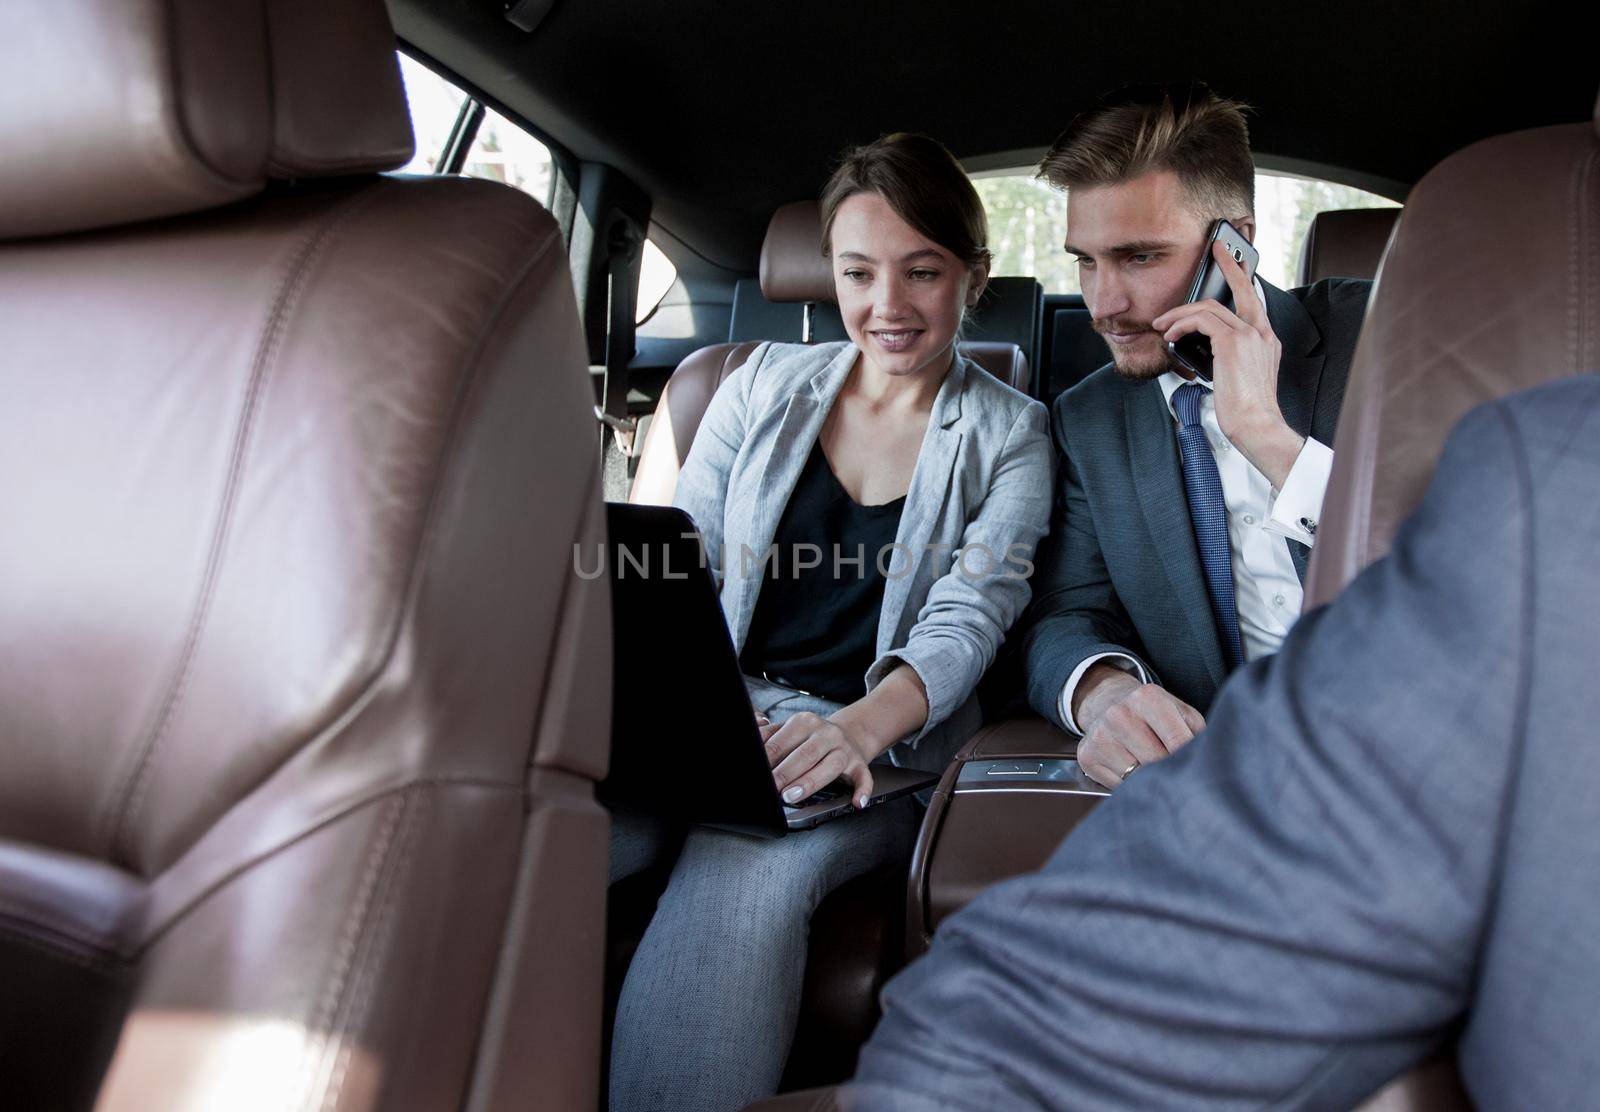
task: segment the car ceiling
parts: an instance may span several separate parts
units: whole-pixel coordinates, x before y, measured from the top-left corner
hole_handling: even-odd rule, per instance
[[[1198,77],[1254,106],[1251,139],[1263,166],[1306,170],[1398,197],[1436,161],[1473,141],[1507,131],[1589,118],[1600,74],[1590,40],[1549,4],[1462,0],[1391,3],[1085,3],[1066,0],[890,3],[697,0],[557,0],[534,33],[506,21],[503,0],[388,0],[400,38],[585,160],[608,162],[628,174],[654,197],[655,234],[675,256],[687,250],[731,271],[753,271],[767,220],[778,204],[816,194],[842,148],[892,130],[922,130],[941,140],[972,169],[1021,164],[1040,153],[1075,113],[1105,90],[1126,82]]]

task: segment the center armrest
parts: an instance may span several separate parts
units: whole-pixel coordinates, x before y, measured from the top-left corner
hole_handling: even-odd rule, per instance
[[[983,728],[958,752],[933,793],[913,853],[908,893],[907,958],[915,958],[927,949],[936,925],[993,883],[1040,868],[1075,825],[1109,792],[1079,772],[1075,759],[1076,740],[1039,716],[1027,715],[1003,720]]]

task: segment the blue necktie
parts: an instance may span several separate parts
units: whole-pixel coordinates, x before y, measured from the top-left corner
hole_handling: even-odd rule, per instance
[[[1212,606],[1229,666],[1236,667],[1244,661],[1238,622],[1226,516],[1227,510],[1217,465],[1201,422],[1201,403],[1206,390],[1197,383],[1186,383],[1178,388],[1173,397],[1175,411],[1179,421],[1178,438],[1190,516],[1209,591]]]

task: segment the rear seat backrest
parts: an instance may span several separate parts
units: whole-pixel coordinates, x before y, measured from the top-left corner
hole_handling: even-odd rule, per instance
[[[1600,147],[1591,123],[1533,129],[1480,142],[1446,159],[1418,183],[1383,264],[1355,356],[1335,445],[1336,457],[1307,583],[1306,608],[1328,601],[1361,569],[1386,552],[1399,524],[1420,502],[1448,432],[1465,412],[1482,402],[1540,383],[1600,369]],[[1509,223],[1505,212],[1523,214]]]
[[[628,499],[634,504],[671,505],[677,479],[698,427],[718,387],[761,345],[757,341],[711,345],[696,351],[681,361],[664,388],[646,434],[639,464]]]
[[[1302,287],[1330,277],[1369,279],[1374,278],[1401,211],[1399,208],[1327,210],[1314,217],[1308,229],[1301,253],[1298,282]]]
[[[815,343],[845,338],[842,321],[834,304],[832,271],[820,251],[820,215],[816,202],[798,202],[780,207],[771,220],[761,254],[759,299],[741,283],[736,293],[734,317],[730,331],[738,341],[701,348],[682,361],[663,390],[648,429],[629,500],[638,504],[668,505],[672,500],[678,475],[699,424],[716,390],[763,341],[803,342],[807,334],[804,321],[810,319],[810,340]],[[973,316],[969,332],[980,337],[960,343],[961,353],[1004,382],[1025,393],[1030,391],[1031,368],[1025,352],[1034,348],[1043,297],[1034,278],[993,279]],[[750,322],[772,327],[778,334],[760,335]],[[798,317],[781,310],[796,303],[804,308]]]

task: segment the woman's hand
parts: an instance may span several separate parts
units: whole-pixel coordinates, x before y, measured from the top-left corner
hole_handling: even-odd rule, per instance
[[[855,737],[849,725],[809,712],[800,712],[779,725],[768,723],[760,728],[777,787],[786,803],[793,804],[807,798],[842,776],[851,781],[854,806],[864,809],[871,796],[873,781],[867,754],[875,748],[865,738]]]

